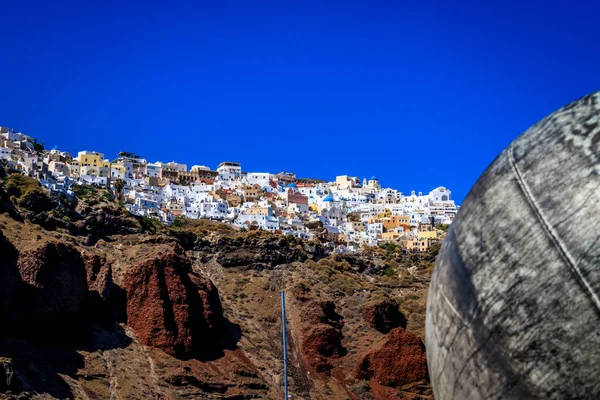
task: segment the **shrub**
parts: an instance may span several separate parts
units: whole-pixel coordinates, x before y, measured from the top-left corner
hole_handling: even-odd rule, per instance
[[[104,202],[111,202],[113,198],[109,192],[105,192],[100,196],[100,200]]]
[[[48,194],[42,188],[38,188],[29,191],[21,196],[21,197],[18,201],[18,205],[28,210],[37,213],[53,210],[54,204],[52,200]]]
[[[180,228],[184,227],[187,223],[186,219],[182,217],[176,217],[174,221],[172,222],[171,226],[176,228]]]
[[[83,184],[85,185],[74,185],[72,189],[77,198],[86,199],[96,196],[98,191],[97,189],[89,185]]]
[[[12,174],[6,179],[5,186],[7,191],[9,195],[14,196],[18,199],[22,197],[32,191],[41,187],[38,181],[31,177],[20,174]]]
[[[400,247],[398,243],[392,242],[385,244],[385,248],[386,256],[387,258],[391,258],[397,253],[400,251]]]
[[[395,276],[396,272],[394,268],[392,266],[388,266],[384,271],[384,275],[390,277]]]
[[[435,226],[436,228],[445,232],[447,232],[449,228],[450,225],[446,224],[437,223]]]
[[[142,228],[142,231],[154,234],[157,232],[160,222],[156,219],[144,216],[136,216],[136,218],[139,222]]]
[[[439,243],[436,243],[432,244],[429,250],[429,254],[435,259],[439,253],[441,247],[441,243],[437,242]]]

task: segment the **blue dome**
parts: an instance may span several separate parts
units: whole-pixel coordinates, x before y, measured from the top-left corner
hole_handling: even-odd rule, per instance
[[[290,183],[285,187],[288,188],[297,188],[297,185],[294,183]]]
[[[55,145],[53,149],[52,147],[52,151],[59,151],[59,149],[57,145]]]
[[[333,196],[328,195],[330,196],[326,196],[323,200],[323,202],[332,202],[335,200],[331,197]]]
[[[379,180],[374,176],[373,176],[369,179],[372,180]]]

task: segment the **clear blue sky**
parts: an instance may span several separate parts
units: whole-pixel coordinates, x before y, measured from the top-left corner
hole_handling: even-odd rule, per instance
[[[333,179],[335,175],[378,176],[383,186],[427,192],[440,184],[450,188],[459,203],[493,158],[526,128],[557,108],[600,87],[600,31],[598,27],[599,4],[576,1],[408,1],[220,1],[71,1],[0,1],[0,125],[15,128],[68,151],[97,150],[113,158],[120,149],[137,153],[152,161],[175,161],[214,167],[222,160],[241,161],[244,171],[292,171],[303,177]]]

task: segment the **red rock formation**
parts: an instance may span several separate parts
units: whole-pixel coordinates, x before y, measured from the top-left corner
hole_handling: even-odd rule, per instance
[[[126,322],[126,296],[125,291],[115,284],[113,277],[113,269],[104,256],[86,254],[83,258],[87,275],[87,280],[90,293],[90,312],[94,314],[95,320],[105,325],[109,326],[115,321]]]
[[[387,299],[380,302],[363,306],[362,313],[363,317],[370,326],[379,331],[387,334],[392,329],[398,327],[406,328],[407,321],[405,316],[400,312],[398,303],[393,300]]]
[[[127,293],[127,323],[136,333],[142,343],[161,349],[174,356],[185,359],[196,356],[210,349],[217,331],[222,327],[222,309],[218,294],[210,281],[205,281],[195,276],[190,276],[191,268],[190,261],[182,253],[182,249],[178,246],[136,264],[128,272],[122,284]]]
[[[17,262],[18,252],[10,241],[4,235],[0,230],[0,319],[6,327],[14,322],[19,313],[15,308],[15,297],[19,289],[22,282],[17,267]]]
[[[333,367],[331,359],[337,358],[346,354],[346,351],[342,344],[342,337],[340,332],[333,327],[323,324],[319,324],[312,327],[304,337],[303,344],[304,356],[308,362],[316,371],[327,374]]]
[[[88,287],[86,277],[86,271],[79,251],[71,245],[58,242],[48,242],[35,249],[21,253],[18,262],[18,268],[22,279],[26,285],[20,296],[20,304],[23,308],[23,327],[33,335],[42,334],[44,338],[51,339],[60,339],[64,337],[73,335],[85,327],[83,311],[87,305],[88,297]]]
[[[378,349],[364,356],[358,365],[355,371],[355,378],[360,379],[369,379],[374,378],[376,382],[382,385],[387,386],[395,387],[426,380],[427,378],[427,369],[425,348],[423,343],[419,337],[412,333],[402,328],[394,328],[389,334],[385,343]]]
[[[34,288],[32,302],[35,307],[34,311],[39,314],[66,313],[76,314],[82,311],[88,296],[88,289],[85,268],[79,251],[72,246],[59,242],[50,242],[44,244],[36,249],[22,253],[18,261],[18,267],[22,280]]]
[[[318,372],[328,375],[333,367],[334,360],[345,355],[346,351],[342,343],[342,336],[341,329],[343,325],[343,320],[342,316],[336,313],[334,303],[330,301],[324,301],[320,302],[310,302],[303,307],[303,320],[305,327],[303,334],[302,346],[304,359],[312,368]]]
[[[343,317],[335,311],[335,304],[331,301],[314,301],[307,304],[304,308],[303,318],[305,323],[309,325],[313,325],[322,323],[328,325],[340,330],[343,326]]]
[[[85,255],[83,258],[86,270],[88,284],[90,292],[96,294],[103,299],[107,299],[111,288],[112,280],[112,268],[107,263],[105,258],[98,255]]]
[[[223,310],[218,291],[215,285],[208,279],[199,277],[194,275],[189,275],[193,283],[197,288],[197,292],[202,303],[203,320],[207,323],[208,328],[216,332],[222,329],[224,323]]]
[[[301,302],[304,302],[310,300],[312,296],[311,295],[311,290],[308,284],[304,283],[300,282],[302,283],[299,283],[293,288],[292,293],[295,299]]]

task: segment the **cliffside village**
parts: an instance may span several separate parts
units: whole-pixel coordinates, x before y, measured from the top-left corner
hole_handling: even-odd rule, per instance
[[[409,251],[424,251],[444,236],[444,227],[452,222],[458,209],[451,197],[451,193],[446,187],[438,187],[425,194],[413,191],[408,196],[392,188],[384,188],[375,176],[365,179],[344,175],[337,176],[334,181],[300,178],[293,173],[244,172],[239,162],[222,162],[215,170],[203,165],[188,166],[177,162],[150,162],[134,153],[121,152],[112,162],[101,153],[93,151],[80,151],[76,156],[56,148],[47,151],[31,137],[0,126],[0,159],[8,168],[36,178],[49,191],[73,196],[72,186],[85,184],[108,188],[132,214],[157,219],[169,225],[179,218],[212,219],[229,223],[241,229],[261,229],[281,234],[307,238],[316,238],[328,243],[340,252],[360,250],[363,245],[372,246],[394,241]]]

